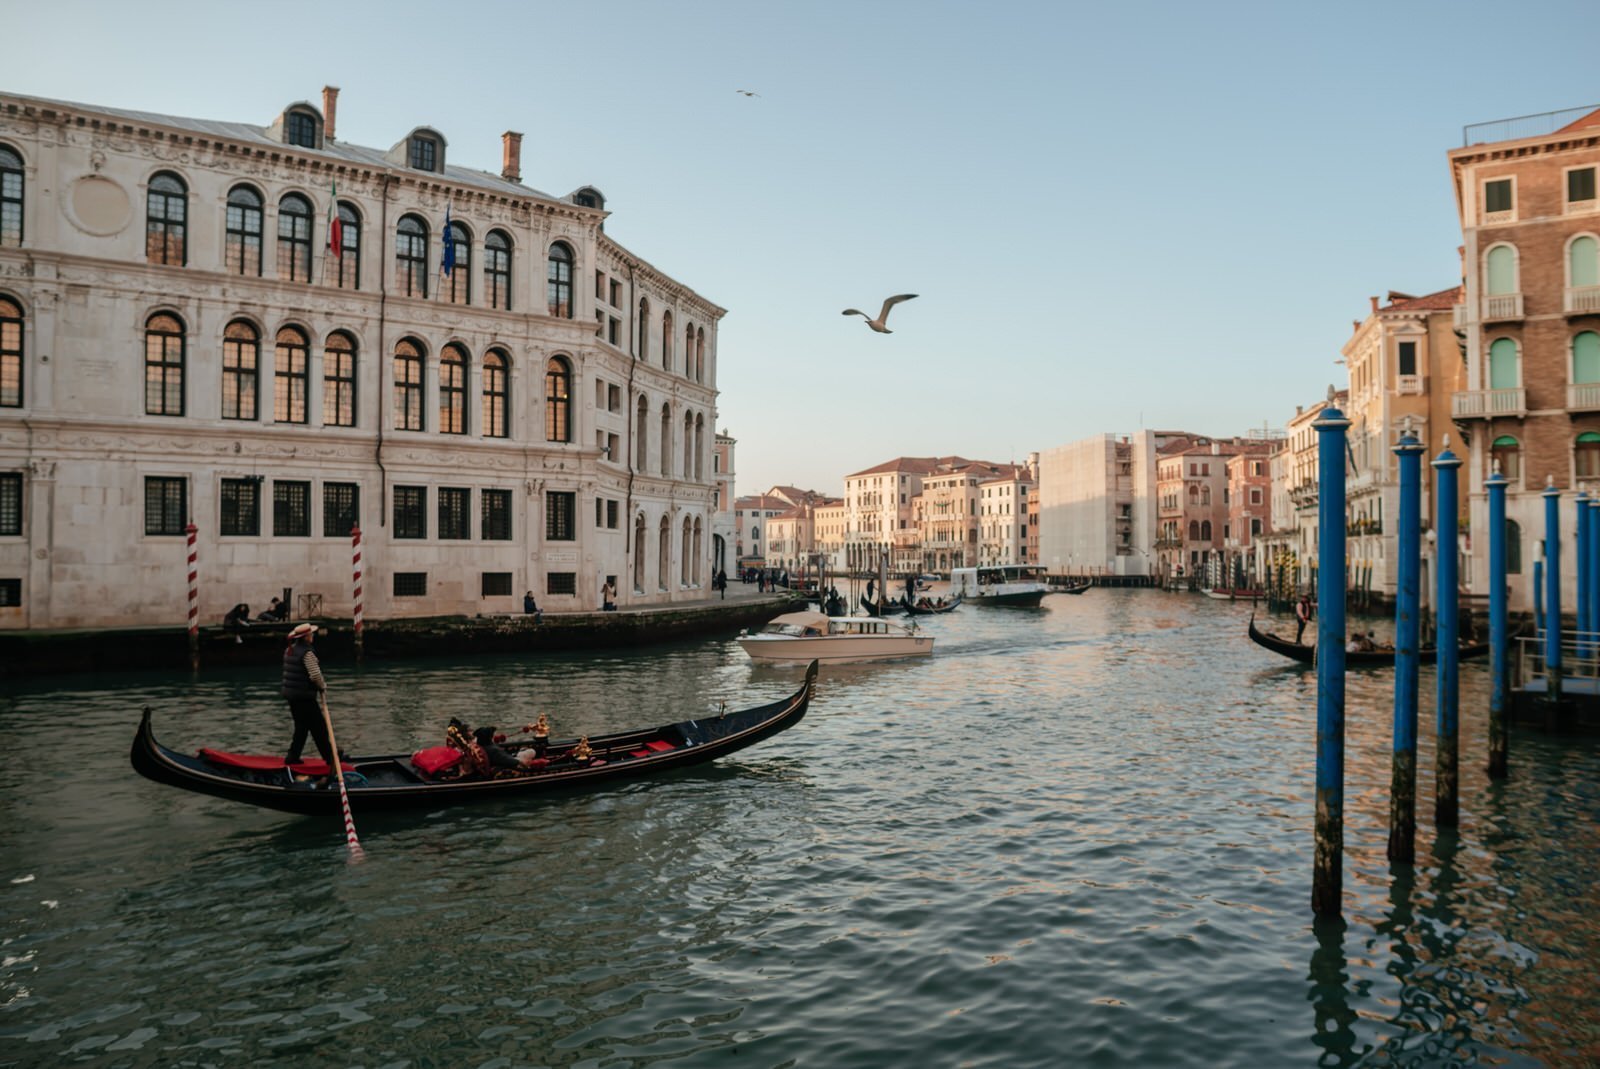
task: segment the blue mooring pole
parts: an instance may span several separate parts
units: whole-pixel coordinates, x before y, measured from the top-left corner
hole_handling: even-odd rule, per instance
[[[1409,422],[1394,452],[1398,458],[1399,490],[1396,631],[1395,639],[1396,661],[1390,819],[1387,855],[1390,862],[1411,863],[1415,857],[1415,809],[1420,619],[1420,529],[1421,525],[1420,462],[1424,447],[1410,429]]]
[[[1458,771],[1459,638],[1458,541],[1459,524],[1457,482],[1461,460],[1450,451],[1447,434],[1441,452],[1432,462],[1436,475],[1437,588],[1436,593],[1436,694],[1437,698],[1435,764],[1436,771],[1435,824],[1442,827],[1455,827],[1458,819],[1459,778]]]
[[[1492,678],[1488,731],[1488,775],[1492,778],[1505,778],[1507,774],[1508,733],[1506,720],[1508,707],[1507,593],[1506,524],[1505,519],[1507,478],[1496,469],[1484,483],[1488,498],[1489,551],[1489,632]]]
[[[1544,611],[1544,579],[1543,540],[1538,543],[1538,551],[1539,557],[1535,560],[1533,570],[1534,604],[1534,624],[1536,634],[1542,634],[1545,626]]]
[[[1595,652],[1594,634],[1600,631],[1600,496],[1591,497],[1588,508],[1590,513],[1589,534],[1590,544],[1587,550],[1589,562],[1590,616],[1585,628],[1590,634],[1590,656]]]
[[[1553,476],[1549,476],[1544,494],[1546,535],[1545,540],[1545,658],[1548,684],[1547,697],[1551,702],[1558,702],[1561,697],[1562,656],[1561,651],[1560,548],[1559,513],[1560,492],[1553,486]]]
[[[1346,433],[1350,423],[1335,405],[1331,386],[1327,405],[1312,426],[1318,431],[1319,453],[1317,608],[1317,729],[1315,851],[1312,894],[1312,910],[1320,917],[1338,917],[1342,910],[1342,838],[1345,676],[1345,554],[1346,548],[1345,485]]]
[[[1574,564],[1576,599],[1575,630],[1580,641],[1579,656],[1583,655],[1581,636],[1586,629],[1590,613],[1590,597],[1588,547],[1590,539],[1590,519],[1587,494],[1580,489],[1575,499],[1576,515]]]

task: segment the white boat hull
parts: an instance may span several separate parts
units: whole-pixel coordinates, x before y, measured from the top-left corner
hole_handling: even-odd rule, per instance
[[[836,635],[805,637],[756,634],[740,637],[736,640],[752,659],[764,663],[806,663],[813,660],[826,664],[901,658],[932,655],[934,639],[932,635]]]

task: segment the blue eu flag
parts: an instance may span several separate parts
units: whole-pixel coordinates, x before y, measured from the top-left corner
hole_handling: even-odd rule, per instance
[[[447,277],[452,274],[455,258],[454,240],[451,228],[450,205],[447,200],[447,204],[443,234],[443,255],[441,265],[441,273]]]

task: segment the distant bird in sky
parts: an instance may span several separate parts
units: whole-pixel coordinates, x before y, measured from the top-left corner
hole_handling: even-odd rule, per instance
[[[865,313],[853,308],[844,310],[841,314],[862,316],[872,330],[881,333],[893,333],[886,325],[887,318],[892,307],[901,302],[916,298],[918,294],[901,294],[886,298],[876,320],[868,318]]]
[[[735,91],[747,97],[757,97],[761,95],[753,91],[739,89]]]

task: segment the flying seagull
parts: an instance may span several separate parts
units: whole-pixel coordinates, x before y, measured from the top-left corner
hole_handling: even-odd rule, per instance
[[[853,308],[844,310],[841,314],[846,315],[859,315],[866,319],[867,325],[874,331],[881,333],[893,333],[886,325],[887,318],[892,307],[901,302],[915,298],[918,294],[902,294],[889,297],[884,302],[876,320],[868,318],[865,313]]]
[[[760,94],[753,91],[739,89],[735,91],[747,97],[758,97]]]

